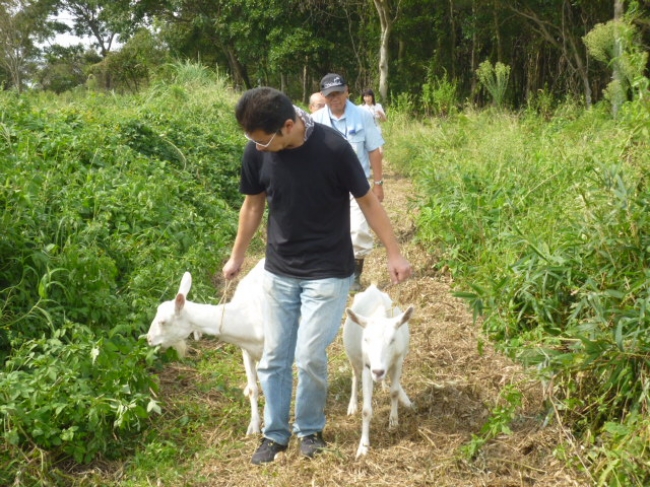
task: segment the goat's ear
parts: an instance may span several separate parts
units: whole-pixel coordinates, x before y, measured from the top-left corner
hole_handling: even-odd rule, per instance
[[[180,294],[184,294],[186,296],[188,295],[191,288],[192,282],[192,277],[190,273],[191,272],[185,272],[182,278],[178,293]]]
[[[178,293],[175,299],[175,311],[177,315],[181,310],[182,310],[184,306],[186,301],[185,296],[183,293]]]
[[[399,322],[397,323],[396,328],[400,327],[404,324],[408,322],[411,318],[414,312],[414,307],[411,305],[403,314],[401,317]]]
[[[363,328],[365,328],[367,324],[367,319],[362,316],[356,314],[352,309],[348,308],[347,307],[346,311],[350,319],[355,323]]]

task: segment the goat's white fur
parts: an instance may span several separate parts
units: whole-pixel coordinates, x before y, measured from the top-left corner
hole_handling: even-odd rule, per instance
[[[232,299],[229,303],[218,305],[199,304],[186,300],[192,284],[191,273],[185,272],[175,299],[161,303],[147,333],[147,341],[150,346],[174,347],[182,354],[185,349],[185,339],[192,333],[196,339],[202,334],[213,335],[223,341],[241,347],[247,380],[247,385],[243,393],[249,397],[251,408],[251,419],[246,434],[260,433],[260,417],[258,409],[259,387],[258,389],[256,365],[261,358],[263,349],[263,303],[262,282],[264,258],[238,283]]]
[[[403,314],[398,307],[394,307],[391,298],[372,284],[364,291],[355,295],[352,306],[346,310],[348,316],[344,325],[343,339],[346,352],[353,370],[351,394],[347,415],[355,414],[357,410],[357,395],[358,381],[361,376],[363,396],[362,432],[356,458],[366,455],[370,446],[369,435],[369,427],[372,414],[372,405],[373,383],[383,381],[387,376],[390,382],[391,408],[388,427],[393,428],[398,425],[398,399],[405,407],[412,407],[411,402],[400,383],[404,359],[408,351],[409,341],[409,322],[414,310],[412,305]]]

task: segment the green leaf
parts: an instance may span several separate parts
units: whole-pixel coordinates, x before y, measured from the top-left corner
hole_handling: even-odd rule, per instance
[[[152,412],[152,411],[158,414],[161,414],[161,409],[158,402],[152,399],[151,399],[147,405],[147,409],[146,407],[147,412]]]
[[[91,351],[91,359],[93,364],[95,364],[97,357],[99,356],[100,352],[99,348],[95,347],[93,347]]]

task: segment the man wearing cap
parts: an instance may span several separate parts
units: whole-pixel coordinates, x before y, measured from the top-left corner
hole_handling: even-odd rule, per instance
[[[349,97],[348,85],[344,77],[335,73],[330,73],[323,77],[320,84],[322,94],[326,100],[326,106],[312,115],[315,121],[335,129],[348,140],[357,155],[366,176],[372,183],[372,190],[381,203],[384,199],[383,180],[382,153],[380,149],[384,144],[384,140],[375,123],[371,114],[350,102]],[[355,261],[354,281],[351,288],[352,291],[359,291],[361,287],[360,277],[363,270],[364,259],[373,250],[374,240],[370,227],[356,201],[351,196],[350,209],[351,232]]]

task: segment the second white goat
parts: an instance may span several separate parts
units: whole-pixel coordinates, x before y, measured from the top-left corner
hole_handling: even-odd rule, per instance
[[[357,412],[357,391],[359,378],[361,378],[363,395],[362,432],[356,458],[366,455],[370,446],[369,431],[372,413],[373,382],[382,382],[387,376],[390,381],[391,409],[389,419],[389,428],[398,426],[398,401],[407,407],[411,407],[412,403],[403,389],[400,382],[404,360],[408,351],[410,334],[408,323],[415,309],[411,306],[403,314],[398,307],[394,307],[391,298],[372,284],[364,291],[355,295],[351,308],[346,309],[348,317],[344,325],[343,337],[345,349],[353,371],[351,396],[348,408],[348,416]]]
[[[174,347],[182,354],[185,348],[185,340],[191,333],[198,337],[202,334],[213,335],[223,341],[241,347],[247,379],[247,385],[243,393],[249,397],[251,408],[251,420],[246,434],[260,433],[260,417],[258,409],[259,392],[256,367],[262,355],[264,338],[262,317],[263,309],[262,281],[264,258],[239,282],[230,303],[218,305],[200,304],[186,300],[192,284],[191,273],[185,272],[175,299],[161,303],[147,333],[147,341],[150,346]]]

